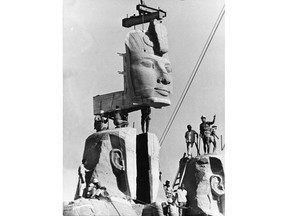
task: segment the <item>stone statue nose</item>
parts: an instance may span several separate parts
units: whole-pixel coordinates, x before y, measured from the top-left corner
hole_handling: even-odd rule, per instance
[[[157,81],[157,83],[161,83],[165,85],[167,85],[171,83],[168,79],[164,78],[158,78]]]
[[[163,78],[161,82],[165,85],[171,84],[170,83],[170,81],[168,79],[164,78]]]
[[[171,83],[171,82],[167,75],[164,74],[163,76],[157,79],[157,83],[161,83],[165,85],[167,85]]]

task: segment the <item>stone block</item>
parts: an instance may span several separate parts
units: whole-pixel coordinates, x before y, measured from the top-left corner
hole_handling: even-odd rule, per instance
[[[127,127],[98,132],[91,135],[86,139],[83,157],[84,158],[88,159],[87,169],[93,170],[92,176],[87,175],[88,181],[92,178],[96,177],[100,181],[101,185],[105,186],[110,194],[116,196],[124,197],[123,194],[134,199],[136,198],[136,129]]]
[[[160,145],[158,139],[155,134],[149,133],[144,133],[137,136],[137,149],[136,147],[137,155],[137,199],[147,203],[151,203],[156,201],[157,196],[159,187],[159,159]]]

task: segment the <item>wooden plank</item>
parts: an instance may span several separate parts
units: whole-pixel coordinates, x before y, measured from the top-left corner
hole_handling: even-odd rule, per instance
[[[118,105],[121,109],[123,107],[124,103],[122,102],[126,100],[122,98],[126,95],[122,93],[125,91],[121,91],[119,92],[115,92],[102,95],[98,95],[94,97],[93,98],[93,105],[94,115],[99,114],[100,112],[100,110],[104,110],[104,112],[110,112],[116,109],[114,108]]]
[[[130,97],[123,91],[118,91],[120,92],[115,92],[102,95],[98,95],[93,97],[93,111],[94,115],[99,114],[101,109],[102,110],[108,115],[115,111],[116,106],[120,107],[122,111],[127,113],[139,110],[144,106],[142,105],[133,105],[133,104]]]

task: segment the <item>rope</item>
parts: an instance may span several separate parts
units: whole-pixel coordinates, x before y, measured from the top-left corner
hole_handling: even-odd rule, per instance
[[[110,202],[118,214],[120,216],[122,215],[120,213],[112,201],[110,197],[111,196],[108,197]]]
[[[128,198],[134,201],[136,201],[141,204],[145,205],[149,205],[153,203],[147,203],[140,200],[134,199],[128,195],[126,195],[126,198]],[[118,213],[120,215],[118,216],[122,216],[121,215],[117,209],[116,208],[114,204],[113,203],[114,202],[121,203],[123,203],[116,200],[115,201],[114,199],[112,203],[112,200],[109,196],[109,200]],[[150,207],[157,209],[157,207],[151,205]]]
[[[179,110],[188,91],[195,77],[204,57],[211,42],[220,23],[222,19],[225,12],[225,4],[224,4],[220,13],[211,31],[209,36],[201,53],[191,74],[183,91],[169,120],[160,139],[160,146],[162,146],[163,142],[164,141],[169,130]]]

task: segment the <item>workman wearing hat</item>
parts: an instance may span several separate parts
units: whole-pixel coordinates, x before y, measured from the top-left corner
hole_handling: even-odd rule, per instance
[[[122,114],[121,110],[119,106],[116,106],[114,113],[114,116],[110,118],[114,119],[113,120],[113,122],[117,129],[118,128],[123,127],[127,127],[129,124],[127,120],[123,119],[123,112]],[[127,117],[127,114],[126,115]]]
[[[166,180],[165,184],[163,184],[164,189],[167,200],[171,200],[171,202],[173,201],[173,197],[174,195],[172,189],[170,185],[170,181],[168,180]]]
[[[102,131],[107,129],[108,127],[106,123],[108,122],[108,118],[104,117],[104,111],[102,110],[100,110],[100,114],[97,114],[94,119],[94,128],[97,132]]]
[[[98,189],[100,188],[100,184],[97,178],[94,178],[90,184],[89,185],[87,189],[87,198],[96,198],[96,194],[97,190]]]
[[[209,153],[209,143],[213,141],[211,135],[211,130],[210,126],[214,124],[216,116],[215,114],[213,118],[213,121],[210,122],[206,121],[206,116],[202,115],[201,118],[202,123],[200,125],[200,135],[202,138],[203,142],[204,154]]]

